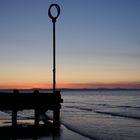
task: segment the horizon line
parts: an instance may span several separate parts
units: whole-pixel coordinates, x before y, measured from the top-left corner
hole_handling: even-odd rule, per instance
[[[117,87],[109,88],[104,87],[92,88],[67,88],[63,87],[65,88],[56,88],[56,90],[140,90],[140,88],[127,88],[123,87],[125,88],[121,87]],[[0,90],[16,90],[14,89],[21,90],[53,90],[53,88],[0,88]]]
[[[117,82],[103,83],[105,82],[99,83],[93,83],[95,82],[87,83],[62,83],[60,82],[56,84],[56,89],[59,88],[68,88],[75,89],[73,88],[78,89],[78,88],[80,89],[85,88],[89,89],[102,88],[125,88],[132,89],[132,88],[136,89],[140,89],[140,82]],[[36,88],[37,90],[37,88],[44,89],[49,89],[53,88],[52,83],[38,82],[31,82],[25,83],[27,82],[21,83],[14,83],[8,82],[10,83],[0,83],[0,89],[32,89]]]

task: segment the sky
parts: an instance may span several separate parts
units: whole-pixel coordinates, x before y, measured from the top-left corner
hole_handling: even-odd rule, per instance
[[[80,88],[95,88],[104,87],[111,88],[115,87],[136,88],[140,88],[140,7],[140,0],[0,0],[0,88],[52,88],[53,64],[52,56],[53,52],[52,41],[52,22],[48,15],[48,9],[51,3],[55,3],[59,4],[61,8],[61,12],[56,23],[56,79],[57,87]]]

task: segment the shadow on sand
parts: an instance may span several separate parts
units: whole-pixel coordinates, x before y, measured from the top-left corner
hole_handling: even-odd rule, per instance
[[[42,137],[52,137],[52,138],[57,136],[58,138],[60,135],[60,128],[57,128],[53,126],[53,124],[49,123],[51,124],[43,125],[36,126],[32,125],[27,126],[19,125],[15,126],[17,127],[9,126],[4,126],[0,127],[0,139],[6,140],[10,140],[13,139],[11,140],[24,139],[30,139],[28,138],[35,140],[37,140]]]

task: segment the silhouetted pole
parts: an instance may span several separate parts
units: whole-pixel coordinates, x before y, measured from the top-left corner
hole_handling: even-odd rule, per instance
[[[12,112],[12,126],[15,127],[17,126],[17,110],[14,106],[14,108]],[[15,89],[13,93],[14,94],[19,94],[19,91]]]
[[[59,5],[55,4],[51,4],[49,8],[48,13],[49,17],[52,19],[53,25],[53,93],[55,93],[56,83],[56,58],[55,55],[56,57],[55,50],[55,26],[56,20],[58,17],[60,13],[60,9]],[[55,7],[57,11],[57,12],[56,16],[53,16],[51,11],[53,8],[54,7]]]
[[[34,117],[35,121],[34,122],[35,126],[38,126],[39,124],[39,118],[40,114],[39,113],[39,109],[37,108],[35,108],[35,119]],[[35,89],[34,94],[39,94],[39,92],[40,91],[36,90]]]

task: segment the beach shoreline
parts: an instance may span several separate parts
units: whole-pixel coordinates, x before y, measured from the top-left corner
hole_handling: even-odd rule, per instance
[[[37,130],[41,131],[39,130],[43,131],[41,133],[36,131],[34,132],[33,132],[34,130],[33,129],[31,130],[31,125],[33,122],[33,120],[18,120],[18,125],[15,131],[13,129],[11,125],[11,121],[9,119],[7,120],[2,120],[1,118],[0,123],[0,130],[1,134],[0,135],[0,139],[11,139],[13,138],[17,140],[20,139],[24,139],[24,140],[28,139],[45,140],[51,140],[55,138],[55,139],[64,140],[74,140],[72,139],[81,140],[94,140],[87,137],[83,135],[73,131],[63,124],[61,124],[59,129],[55,130],[48,129],[49,127],[41,124],[39,127],[41,127]],[[27,126],[28,124],[29,126],[29,127]],[[46,126],[46,131],[45,129]],[[25,132],[20,132],[23,131]],[[33,124],[32,126],[33,128]],[[16,133],[13,133],[14,132]]]

